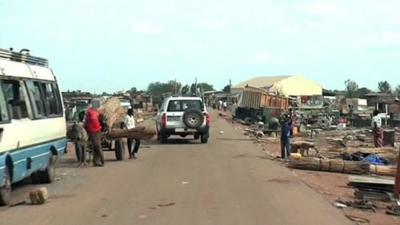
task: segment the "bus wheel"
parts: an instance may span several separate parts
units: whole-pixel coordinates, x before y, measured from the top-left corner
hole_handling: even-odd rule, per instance
[[[3,180],[4,184],[0,189],[0,204],[1,206],[8,205],[10,204],[11,198],[11,178],[7,167],[5,167],[4,172],[4,176]]]
[[[46,170],[42,171],[38,171],[37,173],[39,180],[40,183],[50,183],[54,181],[55,177],[55,169],[56,155],[51,154],[51,155],[49,158],[48,166],[47,166]]]

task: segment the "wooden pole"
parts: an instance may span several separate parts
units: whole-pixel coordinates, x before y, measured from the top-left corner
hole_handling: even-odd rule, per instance
[[[400,192],[400,153],[398,157],[397,168],[397,172],[395,182],[394,192],[394,196],[397,198],[399,198]]]

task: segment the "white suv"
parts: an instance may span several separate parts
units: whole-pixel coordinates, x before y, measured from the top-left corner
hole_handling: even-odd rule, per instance
[[[209,137],[210,117],[204,104],[200,97],[170,97],[165,99],[161,107],[158,112],[156,122],[156,126],[158,138],[162,143],[166,143],[168,139],[171,135],[179,135],[184,138],[188,135],[194,135],[194,139],[200,139],[202,143],[207,143]]]

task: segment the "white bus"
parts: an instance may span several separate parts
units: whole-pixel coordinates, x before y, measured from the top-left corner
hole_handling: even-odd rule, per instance
[[[48,61],[42,58],[31,56],[28,50],[24,49],[19,52],[8,50],[0,49],[0,204],[5,205],[10,204],[11,184],[20,181],[31,175],[34,181],[44,183],[49,183],[54,179],[55,171],[55,162],[66,150],[66,123],[62,101],[56,78],[52,71],[48,66]]]

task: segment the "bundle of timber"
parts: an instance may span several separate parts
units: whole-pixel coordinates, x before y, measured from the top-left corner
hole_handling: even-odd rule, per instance
[[[397,171],[397,167],[393,165],[372,165],[371,163],[370,168],[370,173],[378,175],[389,176],[396,176]]]
[[[139,128],[128,129],[130,130],[122,129],[114,129],[109,132],[108,135],[111,138],[130,138],[137,139],[148,140],[154,137],[156,133],[156,131],[152,130],[148,130],[144,127],[137,127]]]
[[[333,159],[309,158],[305,158],[295,159],[290,159],[289,163],[289,167],[300,169],[310,170],[323,171],[337,172],[353,174],[368,174],[370,169],[369,164],[365,162],[358,162],[341,160]]]
[[[349,148],[341,149],[341,150],[346,152],[348,153],[352,153],[359,152],[367,154],[379,154],[388,153],[392,153],[396,154],[395,149],[396,148],[390,147],[375,148],[365,147],[347,147]]]
[[[118,127],[119,127],[119,123],[117,122],[122,122],[124,117],[126,113],[121,104],[120,100],[116,97],[112,97],[112,98],[107,99],[105,103],[100,106],[99,111],[105,118],[107,124],[109,128]]]

